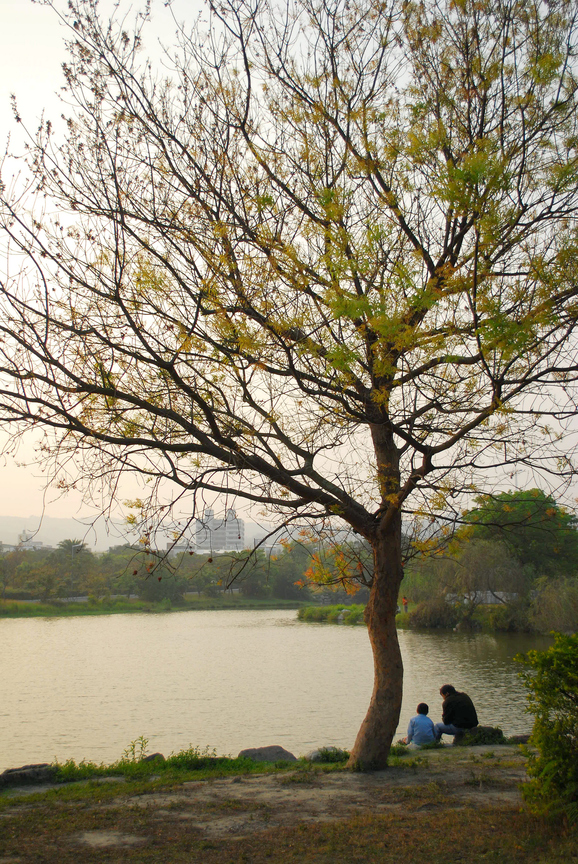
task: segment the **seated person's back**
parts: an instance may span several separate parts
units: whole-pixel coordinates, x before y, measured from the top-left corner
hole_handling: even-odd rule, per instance
[[[419,703],[416,710],[417,712],[416,716],[412,717],[409,722],[406,743],[408,744],[413,743],[418,746],[425,744],[434,742],[436,739],[434,725],[430,718],[427,715],[430,707],[425,703]]]

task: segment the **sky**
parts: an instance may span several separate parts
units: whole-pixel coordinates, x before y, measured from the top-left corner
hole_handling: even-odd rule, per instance
[[[27,0],[0,0],[0,139],[3,153],[10,134],[10,151],[19,151],[22,146],[22,137],[13,120],[10,104],[10,94],[15,94],[24,118],[30,118],[31,128],[36,128],[37,120],[45,106],[56,115],[58,102],[54,94],[58,90],[61,65],[64,55],[62,37],[63,30],[52,11]],[[52,495],[45,499],[43,492],[44,480],[40,467],[31,469],[18,467],[13,458],[0,458],[0,511],[1,515],[25,517],[45,511],[56,517],[74,516],[82,506],[78,497],[74,500],[50,502]],[[18,460],[27,460],[33,456],[33,446],[23,441]]]
[[[31,0],[0,0],[0,141],[3,153],[10,135],[10,153],[21,152],[24,140],[21,128],[14,122],[10,105],[10,94],[15,94],[24,124],[35,130],[43,110],[47,119],[58,121],[61,111],[57,95],[62,84],[61,67],[66,58],[64,39],[67,31],[52,9]],[[40,464],[30,468],[19,467],[13,458],[0,456],[0,515],[25,517],[42,513],[53,517],[66,518],[91,514],[78,493],[69,493],[63,497],[55,490],[45,492],[46,479]],[[175,28],[174,20],[162,0],[153,2],[154,25],[148,30],[170,45]],[[35,459],[32,439],[22,442],[18,455],[19,462],[27,462]],[[194,0],[174,0],[173,11],[181,20],[184,12],[194,10]],[[142,7],[141,0],[123,1],[123,8],[135,10]],[[11,160],[3,173],[5,183],[17,163]],[[111,0],[101,0],[101,7],[104,11],[112,6]],[[66,9],[66,0],[54,0],[58,8]],[[0,441],[5,441],[0,430]]]

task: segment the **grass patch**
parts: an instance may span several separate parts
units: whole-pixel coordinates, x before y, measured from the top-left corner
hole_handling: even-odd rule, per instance
[[[226,598],[188,597],[180,603],[171,605],[162,600],[158,602],[148,602],[135,599],[106,599],[94,601],[65,603],[57,600],[46,602],[0,601],[0,618],[43,617],[69,617],[120,614],[141,614],[145,613],[158,614],[198,610],[249,609],[298,609],[303,605],[301,601],[287,600],[261,600],[257,598],[247,598],[229,594]]]
[[[104,861],[121,861],[125,864],[147,864],[151,862],[218,864],[293,862],[304,864],[397,864],[400,859],[440,864],[458,860],[463,864],[475,864],[482,861],[503,864],[555,864],[572,860],[578,850],[576,835],[560,835],[560,825],[530,815],[515,808],[464,809],[450,812],[424,811],[417,820],[413,812],[375,815],[368,813],[332,822],[308,823],[285,828],[269,828],[239,839],[202,838],[197,828],[186,820],[158,819],[153,808],[102,808],[98,810],[64,806],[57,809],[39,808],[16,814],[3,825],[2,854],[12,856],[26,854],[26,860],[37,860],[47,864],[100,864]],[[137,848],[107,849],[78,848],[69,838],[94,830],[118,831],[144,838],[146,842]],[[236,801],[224,811],[238,812],[240,808]]]
[[[56,782],[65,783],[86,780],[97,780],[108,777],[123,777],[127,780],[133,781],[146,780],[153,775],[158,778],[158,782],[182,782],[192,776],[195,780],[240,775],[252,773],[267,773],[285,768],[294,767],[295,763],[259,763],[247,758],[233,758],[226,756],[217,756],[215,751],[192,746],[168,757],[149,760],[146,756],[148,741],[143,737],[130,744],[121,759],[109,765],[92,763],[84,761],[77,763],[73,760],[62,763],[56,763]]]
[[[298,612],[298,619],[308,623],[323,623],[357,625],[365,625],[364,616],[365,605],[354,604],[350,605],[330,605],[318,606],[302,605]],[[396,615],[396,626],[400,629],[409,628],[410,614],[401,612]]]

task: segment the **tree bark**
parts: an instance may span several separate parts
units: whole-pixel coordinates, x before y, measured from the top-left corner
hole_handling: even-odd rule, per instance
[[[374,577],[369,600],[364,614],[373,651],[374,667],[374,684],[372,697],[367,713],[358,734],[347,766],[360,770],[379,770],[387,767],[387,760],[392,740],[397,728],[401,707],[403,684],[403,668],[395,621],[398,593],[403,574],[401,551],[401,516],[399,511],[379,530],[373,546],[374,558]]]

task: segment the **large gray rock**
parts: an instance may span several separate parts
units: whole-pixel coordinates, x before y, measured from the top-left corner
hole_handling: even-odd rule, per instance
[[[155,761],[164,762],[166,761],[164,755],[159,752],[154,753],[144,757],[139,761],[144,762],[151,762]]]
[[[530,737],[530,733],[526,734],[521,734],[510,736],[509,740],[508,738],[509,743],[522,744],[528,744]]]
[[[248,758],[258,762],[296,761],[296,757],[291,753],[278,745],[273,745],[259,748],[251,748],[243,750],[238,754],[238,758]]]
[[[55,768],[48,763],[40,763],[38,764],[32,764],[13,769],[6,769],[0,776],[0,787],[25,785],[32,784],[39,784],[52,781],[55,773]]]

